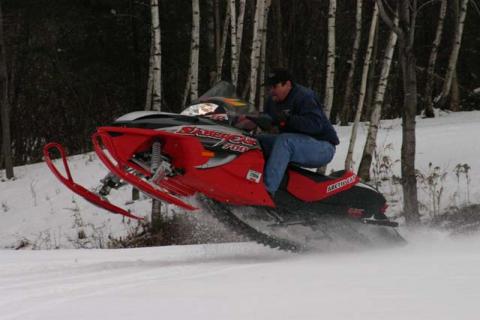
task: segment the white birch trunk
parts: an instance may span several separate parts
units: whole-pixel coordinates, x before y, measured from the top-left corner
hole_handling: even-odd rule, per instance
[[[190,102],[198,98],[198,84],[199,62],[199,56],[200,22],[200,15],[199,0],[192,0],[192,31],[191,54],[191,69],[190,92]]]
[[[257,84],[258,74],[258,68],[260,59],[261,49],[261,41],[262,37],[261,33],[261,29],[263,26],[264,11],[265,5],[265,0],[258,0],[256,8],[254,24],[253,33],[252,48],[250,62],[251,60],[250,84],[250,88],[249,103],[251,110],[249,111],[253,111],[255,104]]]
[[[435,38],[432,45],[432,49],[430,54],[426,77],[425,98],[426,99],[425,114],[428,117],[434,117],[432,96],[435,66],[440,44],[443,32],[444,23],[447,9],[447,0],[442,0],[440,10],[438,22],[436,32]]]
[[[153,79],[154,60],[153,57],[154,48],[153,35],[150,37],[152,38],[150,51],[149,68],[147,84],[147,87],[145,101],[145,105],[144,109],[148,111],[148,110],[152,110]]]
[[[231,40],[231,80],[233,85],[237,88],[238,68],[238,62],[237,43],[238,43],[237,39],[237,35],[236,12],[236,0],[229,0],[230,11],[231,17],[230,22],[231,20],[230,32],[231,32],[230,36]]]
[[[345,170],[351,170],[353,166],[353,155],[357,132],[358,125],[362,112],[367,84],[368,71],[370,66],[374,39],[375,35],[375,31],[377,27],[378,15],[378,6],[375,2],[371,23],[368,42],[366,55],[364,63],[359,96],[355,118],[352,128],[350,142],[345,163]]]
[[[230,12],[230,6],[227,6],[223,29],[221,42],[218,55],[217,65],[217,69],[216,73],[217,77],[217,82],[221,80],[222,78],[223,60],[224,62],[225,51],[228,34],[228,25],[229,27],[231,17]]]
[[[151,8],[152,30],[153,52],[153,70],[152,97],[152,109],[160,111],[161,109],[162,92],[161,91],[161,37],[160,30],[159,13],[158,0],[151,0]]]
[[[162,98],[161,93],[161,41],[159,14],[158,0],[151,0],[151,10],[152,28],[151,32],[152,38],[152,49],[151,60],[152,64],[151,75],[151,83],[147,84],[147,99],[148,99],[149,89],[151,92],[151,109],[159,111],[161,110],[161,102]],[[152,199],[152,207],[151,211],[152,223],[152,227],[159,228],[155,230],[158,231],[162,220],[161,213],[161,202],[155,199]],[[149,84],[152,88],[148,88]]]
[[[239,11],[237,21],[236,35],[237,37],[237,51],[239,56],[240,56],[242,43],[243,39],[244,19],[245,12],[246,0],[240,0],[239,5]]]
[[[264,14],[262,34],[262,45],[260,63],[259,73],[261,78],[259,79],[265,79],[265,73],[266,55],[267,39],[268,21],[268,17],[271,4],[271,0],[266,0]],[[264,103],[265,97],[265,86],[261,86],[259,96],[259,112],[263,112]]]
[[[348,120],[351,108],[353,88],[353,84],[356,66],[361,39],[362,29],[362,24],[363,0],[356,0],[356,12],[355,35],[354,42],[352,50],[352,54],[350,62],[350,66],[346,84],[345,94],[341,116],[340,117],[341,121],[341,125],[348,125]]]
[[[336,11],[336,0],[330,0],[329,4],[328,23],[328,38],[327,61],[327,70],[325,88],[325,98],[324,102],[325,106],[325,113],[328,119],[332,108],[334,93],[334,88],[335,66],[335,56],[336,52],[335,47],[335,33]]]
[[[361,163],[358,172],[359,176],[365,180],[370,180],[370,169],[373,157],[373,154],[376,148],[376,140],[381,116],[381,112],[384,100],[385,93],[387,88],[391,65],[395,48],[397,43],[398,35],[392,30],[391,30],[386,48],[384,53],[384,57],[380,77],[375,95],[374,104],[371,115],[370,124],[364,149]],[[394,21],[395,26],[398,26],[398,17],[396,17]]]
[[[454,42],[452,50],[450,56],[447,70],[444,83],[441,94],[435,98],[435,103],[445,98],[449,95],[451,88],[452,81],[458,58],[459,51],[461,46],[462,37],[467,10],[469,0],[462,0],[460,8],[458,23],[456,27]]]

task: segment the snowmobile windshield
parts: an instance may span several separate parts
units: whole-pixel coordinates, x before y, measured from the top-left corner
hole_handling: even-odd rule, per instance
[[[220,81],[213,87],[196,100],[181,113],[182,115],[206,117],[216,121],[227,122],[232,125],[238,117],[248,113],[248,106],[246,102],[235,97],[235,88],[231,83],[224,81]]]
[[[229,121],[236,118],[242,114],[246,114],[248,111],[247,103],[239,99],[234,98],[214,97],[210,97],[204,99],[198,103],[191,105],[181,112],[182,115],[195,116],[203,116],[214,120],[221,121]]]

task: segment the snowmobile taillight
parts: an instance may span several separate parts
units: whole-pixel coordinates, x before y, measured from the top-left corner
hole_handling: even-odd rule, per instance
[[[201,154],[202,156],[207,158],[211,158],[215,157],[215,153],[211,151],[205,150],[206,151],[202,151]]]

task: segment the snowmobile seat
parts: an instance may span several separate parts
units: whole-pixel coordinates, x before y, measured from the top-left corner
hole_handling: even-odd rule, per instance
[[[288,178],[286,188],[289,193],[301,200],[308,202],[318,201],[324,199],[351,188],[360,181],[359,179],[353,172],[344,170],[338,171],[328,176],[308,170],[294,166],[290,166],[288,172]]]

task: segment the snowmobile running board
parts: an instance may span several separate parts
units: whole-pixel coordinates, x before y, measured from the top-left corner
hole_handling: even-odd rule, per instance
[[[91,203],[99,207],[114,213],[119,214],[132,219],[143,220],[143,218],[135,215],[130,212],[111,203],[99,195],[86,189],[86,188],[78,184],[73,179],[68,164],[65,149],[58,143],[52,142],[44,146],[43,152],[47,165],[54,175],[69,189],[82,197]],[[52,149],[56,149],[60,154],[66,174],[66,176],[61,173],[51,159],[50,153]]]

